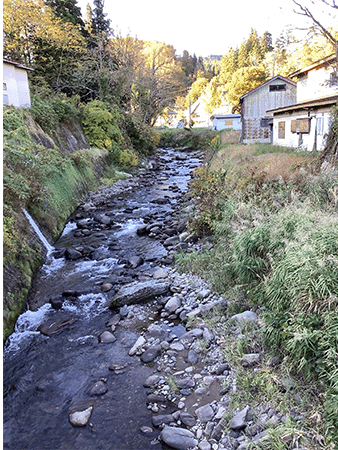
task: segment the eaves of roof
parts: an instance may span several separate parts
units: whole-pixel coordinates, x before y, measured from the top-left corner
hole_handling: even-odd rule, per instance
[[[269,113],[274,113],[278,114],[279,113],[290,112],[299,110],[304,109],[306,110],[317,107],[330,106],[335,105],[338,101],[338,93],[337,95],[322,97],[297,103],[296,104],[266,111]]]
[[[247,96],[263,87],[269,83],[272,82],[277,79],[280,79],[287,82],[292,85],[296,86],[296,82],[295,82],[290,79],[286,77],[280,76],[282,75],[278,75],[268,80],[254,89],[248,92],[242,96],[240,97],[240,101]]]
[[[319,60],[310,65],[291,73],[291,74],[288,75],[289,78],[293,78],[298,76],[303,73],[305,73],[322,65],[326,63],[332,62],[336,59],[336,55],[335,54],[331,54],[326,57]]]
[[[34,69],[23,65],[20,63],[15,62],[7,59],[3,58],[3,62],[9,64],[16,66],[16,67],[31,71],[34,71]]]

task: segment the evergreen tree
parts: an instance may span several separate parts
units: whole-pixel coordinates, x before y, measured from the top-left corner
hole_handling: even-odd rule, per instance
[[[87,34],[85,30],[85,25],[82,17],[80,8],[77,5],[77,0],[44,0],[45,4],[49,6],[55,15],[55,16],[65,22],[69,22],[78,27],[78,28],[85,37]]]
[[[94,8],[92,12],[92,30],[93,34],[97,35],[102,33],[106,33],[108,36],[111,32],[110,23],[110,19],[106,19],[107,14],[103,12],[104,6],[104,0],[94,0],[93,3],[95,7]]]
[[[238,56],[238,68],[240,68],[247,67],[248,63],[247,61],[248,55],[246,42],[244,41],[243,41],[239,49]]]
[[[263,35],[261,41],[261,48],[263,58],[267,53],[273,51],[273,47],[272,34],[266,31]]]

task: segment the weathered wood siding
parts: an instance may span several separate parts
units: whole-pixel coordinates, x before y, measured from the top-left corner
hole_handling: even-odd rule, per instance
[[[242,107],[241,111],[242,117],[242,140],[244,143],[259,142],[271,142],[271,127],[261,127],[261,118],[272,117],[271,113],[268,114],[266,111],[284,106],[288,106],[292,104],[296,103],[296,87],[294,84],[282,79],[274,79],[250,93],[242,99]],[[285,85],[285,90],[270,91],[270,85]]]

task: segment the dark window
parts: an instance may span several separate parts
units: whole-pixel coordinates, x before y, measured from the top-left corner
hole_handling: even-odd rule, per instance
[[[272,91],[286,91],[286,84],[278,84],[274,85],[270,85],[269,87],[269,91],[271,92]]]

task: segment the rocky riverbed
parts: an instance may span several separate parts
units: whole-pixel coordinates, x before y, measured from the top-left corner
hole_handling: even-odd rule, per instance
[[[250,442],[263,442],[266,437],[265,426],[267,422],[281,423],[285,418],[267,402],[252,409],[249,405],[229,413],[230,395],[236,388],[235,374],[222,347],[224,329],[236,336],[242,335],[248,322],[259,327],[259,317],[251,310],[226,319],[227,301],[210,289],[208,282],[187,274],[178,274],[174,264],[175,253],[183,251],[198,251],[203,243],[187,231],[187,223],[195,206],[187,190],[192,169],[202,162],[201,152],[166,149],[159,151],[136,176],[120,181],[110,188],[91,193],[70,219],[63,234],[55,244],[53,255],[37,273],[29,298],[29,309],[19,318],[15,332],[5,345],[4,380],[4,449],[98,449],[112,450],[181,449],[218,450],[247,449]],[[257,352],[243,355],[242,365],[249,370],[259,364],[261,355]]]

